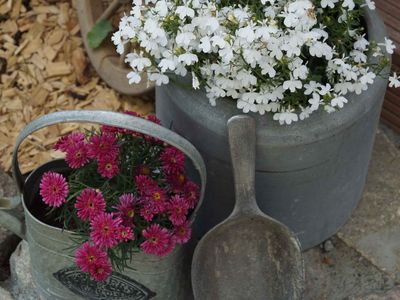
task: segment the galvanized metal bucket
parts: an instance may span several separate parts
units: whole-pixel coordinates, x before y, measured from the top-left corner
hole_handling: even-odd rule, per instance
[[[67,166],[64,160],[57,160],[46,163],[31,173],[25,180],[21,174],[18,162],[18,149],[23,140],[32,133],[42,128],[59,123],[74,122],[88,122],[119,127],[135,131],[155,137],[183,151],[191,160],[198,173],[196,178],[201,182],[200,200],[190,219],[193,222],[204,195],[206,177],[205,166],[202,158],[193,145],[183,138],[167,129],[149,121],[139,118],[124,114],[104,111],[66,111],[49,114],[35,120],[26,126],[18,136],[13,154],[13,171],[16,182],[22,197],[0,200],[0,222],[22,238],[28,241],[31,260],[32,277],[37,287],[39,295],[45,300],[66,299],[116,299],[120,300],[127,299],[191,299],[190,280],[190,270],[191,246],[179,246],[169,255],[162,259],[155,256],[135,252],[129,266],[122,274],[114,271],[110,277],[105,282],[99,283],[89,279],[75,266],[73,254],[75,248],[72,241],[73,233],[44,223],[37,218],[34,210],[41,202],[38,193],[41,175],[49,169],[60,172],[65,171]],[[25,218],[18,208],[21,201],[24,211]]]

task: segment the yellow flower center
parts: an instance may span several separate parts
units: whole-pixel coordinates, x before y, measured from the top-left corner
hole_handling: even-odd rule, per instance
[[[133,218],[135,214],[134,210],[132,209],[131,209],[127,211],[127,215],[129,218]]]

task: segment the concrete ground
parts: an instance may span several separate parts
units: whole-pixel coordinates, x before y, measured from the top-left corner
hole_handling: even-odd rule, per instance
[[[399,136],[385,127],[381,127],[377,133],[366,185],[362,199],[352,217],[342,229],[329,241],[304,253],[306,269],[307,286],[304,296],[304,300],[340,300],[344,299],[353,300],[381,300],[400,299],[400,151],[398,147]]]
[[[361,202],[350,220],[337,234],[323,244],[304,253],[306,272],[306,288],[303,299],[308,300],[400,300],[400,148],[400,136],[392,132],[387,127],[381,127],[377,134],[365,190]],[[17,249],[10,260],[11,278],[2,282],[4,276],[0,276],[0,300],[36,300],[29,274],[29,259],[26,248],[28,244],[22,243]],[[9,178],[0,174],[0,195],[11,193],[3,187],[9,188],[10,184]],[[0,239],[0,246],[9,243],[3,243]],[[0,265],[0,274],[2,270]]]

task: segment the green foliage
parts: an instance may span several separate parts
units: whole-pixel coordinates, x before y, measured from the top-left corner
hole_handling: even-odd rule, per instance
[[[90,48],[98,48],[112,30],[112,26],[110,21],[106,20],[101,20],[94,25],[92,29],[88,32],[87,36],[87,40]]]

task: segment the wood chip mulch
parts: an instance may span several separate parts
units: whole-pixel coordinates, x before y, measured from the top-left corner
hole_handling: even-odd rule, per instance
[[[26,124],[37,117],[50,112],[75,109],[98,109],[118,111],[131,110],[146,115],[154,110],[153,102],[146,98],[122,96],[107,86],[94,71],[87,59],[84,48],[76,12],[74,8],[74,1],[30,0],[0,0],[0,168],[8,172],[11,167],[11,156],[16,137]],[[54,142],[62,135],[89,125],[69,124],[63,124],[50,127],[34,133],[26,141],[21,149],[19,157],[22,173],[29,172],[41,164],[52,159],[60,157],[60,153],[51,149]]]

